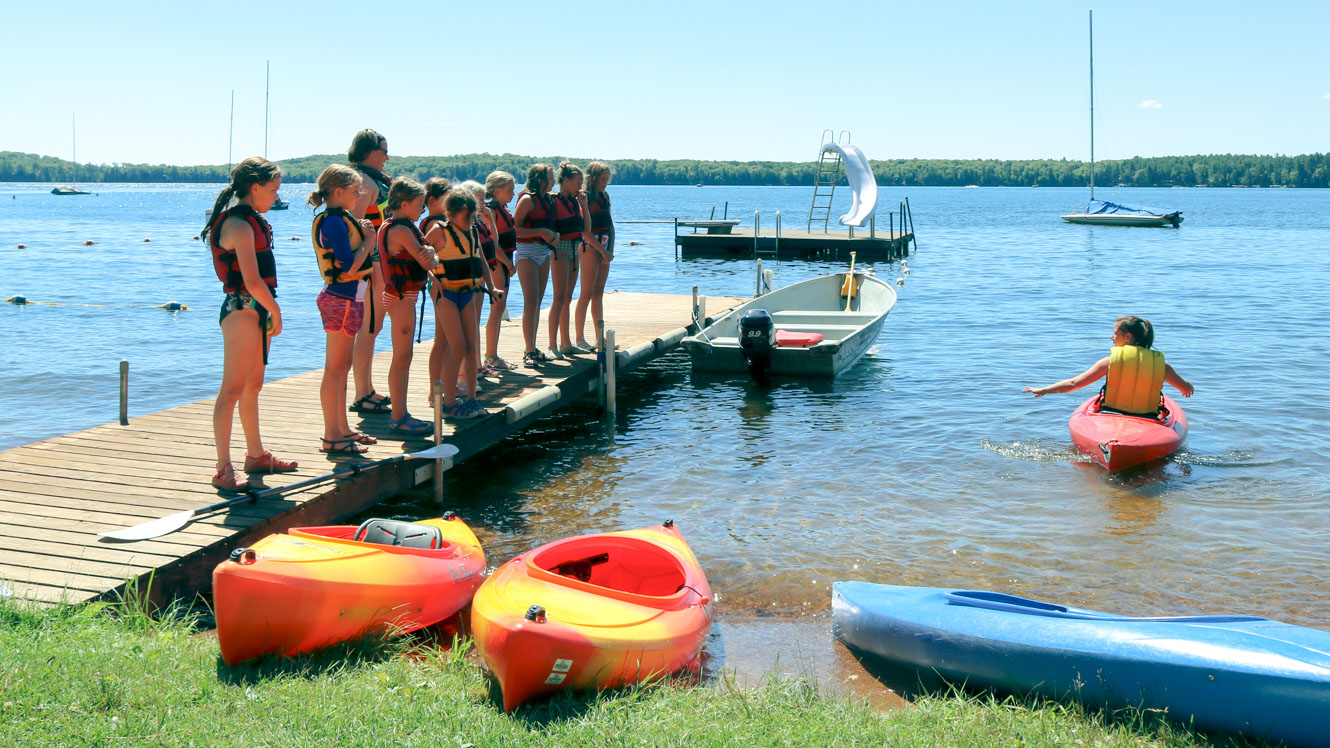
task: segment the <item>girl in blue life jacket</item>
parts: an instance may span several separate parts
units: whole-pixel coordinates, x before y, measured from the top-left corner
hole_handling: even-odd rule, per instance
[[[1112,337],[1113,346],[1109,355],[1101,359],[1080,375],[1040,388],[1026,387],[1022,390],[1040,397],[1046,394],[1073,391],[1106,377],[1102,409],[1110,411],[1149,417],[1157,416],[1162,394],[1162,384],[1167,382],[1188,398],[1194,393],[1194,386],[1178,374],[1164,359],[1163,353],[1152,349],[1154,336],[1152,325],[1148,320],[1132,316],[1122,316],[1115,321]]]

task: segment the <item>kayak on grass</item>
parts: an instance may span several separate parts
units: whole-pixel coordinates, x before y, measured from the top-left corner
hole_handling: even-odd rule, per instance
[[[562,539],[527,552],[501,566],[483,584],[473,600],[471,619],[476,646],[501,688],[506,712],[540,695],[563,690],[605,689],[660,678],[695,664],[712,624],[712,594],[698,561],[671,520],[660,526]]]
[[[1162,398],[1164,415],[1162,419],[1129,415],[1098,410],[1100,396],[1096,395],[1083,403],[1074,411],[1069,420],[1069,428],[1073,442],[1077,449],[1111,473],[1171,455],[1180,448],[1187,435],[1188,423],[1184,411],[1168,396]]]
[[[360,525],[307,527],[267,536],[248,548],[239,548],[213,571],[213,590],[218,637],[223,659],[230,666],[271,652],[292,656],[370,634],[404,633],[437,623],[462,610],[481,583],[486,561],[480,543],[466,523],[453,516],[416,522],[372,519]]]
[[[1203,730],[1240,732],[1273,742],[1322,745],[1330,730],[1330,632],[1249,616],[1130,617],[1068,607],[992,592],[848,582],[833,584],[833,630],[836,637],[853,648],[903,666],[930,671],[966,686],[1079,701],[1098,707],[1166,710],[1170,718]]]

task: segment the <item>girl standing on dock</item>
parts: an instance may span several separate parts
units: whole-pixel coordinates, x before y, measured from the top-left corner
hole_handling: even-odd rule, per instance
[[[362,176],[348,165],[335,164],[327,167],[317,179],[317,190],[309,195],[308,204],[315,208],[327,206],[313,218],[312,239],[319,268],[325,284],[316,301],[326,335],[325,365],[320,390],[324,429],[320,451],[332,454],[359,454],[368,451],[366,445],[377,443],[375,438],[351,428],[346,414],[347,378],[352,365],[352,350],[355,339],[363,324],[363,289],[372,270],[370,254],[376,245],[376,236],[370,221],[355,219],[349,212],[363,193]]]
[[[367,320],[356,339],[353,351],[353,371],[357,396],[350,410],[361,413],[390,413],[389,399],[374,390],[372,368],[377,335],[383,324],[385,309],[380,301],[384,288],[384,271],[380,263],[379,246],[371,250],[373,269],[366,287],[362,288]],[[354,168],[365,177],[365,191],[350,212],[357,219],[369,219],[376,232],[383,223],[391,180],[382,170],[388,161],[387,140],[373,129],[364,129],[356,134],[348,151],[348,159]]]
[[[548,281],[551,250],[558,238],[554,231],[554,209],[553,200],[548,193],[553,181],[553,167],[542,162],[530,167],[526,184],[517,201],[514,216],[517,243],[513,255],[523,295],[523,313],[522,326],[525,349],[523,364],[533,368],[550,359],[536,347],[540,307]]]
[[[474,366],[466,367],[464,373],[466,397],[458,400],[457,379],[462,362],[471,360],[477,345],[479,303],[472,298],[482,289],[485,266],[473,220],[479,205],[467,190],[453,188],[444,199],[444,210],[448,219],[446,224],[434,224],[426,238],[436,252],[438,264],[434,271],[435,280],[431,292],[434,296],[436,326],[434,347],[443,347],[442,377],[444,416],[453,419],[470,419],[487,415],[475,399],[477,371]]]
[[[589,237],[583,244],[579,256],[582,281],[581,292],[576,304],[575,321],[578,334],[577,346],[584,350],[595,350],[596,346],[587,343],[584,332],[587,307],[591,308],[593,324],[593,335],[597,333],[596,324],[603,320],[603,296],[610,264],[613,258],[614,230],[610,209],[610,199],[606,190],[612,176],[611,166],[603,162],[593,161],[587,166],[585,202],[588,211]]]
[[[453,187],[447,178],[435,177],[428,180],[425,184],[426,197],[425,204],[426,217],[421,220],[419,228],[428,245],[428,238],[435,225],[443,226],[448,220],[444,208],[445,197]],[[431,348],[428,361],[429,379],[430,383],[442,381],[442,369],[446,344],[440,341],[436,332],[435,341]],[[429,399],[433,408],[432,388]],[[434,295],[435,291],[431,289],[430,294]]]
[[[565,160],[559,164],[558,180],[559,190],[555,197],[554,228],[558,241],[552,253],[553,298],[549,314],[549,354],[556,359],[562,359],[564,355],[587,352],[572,345],[569,328],[572,296],[578,278],[578,251],[583,241],[589,238],[585,217],[588,213],[585,195],[582,191],[584,176],[581,168]]]
[[[213,425],[217,462],[211,485],[223,491],[244,492],[250,485],[237,477],[230,455],[232,420],[238,403],[246,444],[245,472],[263,473],[292,471],[298,467],[296,461],[280,460],[263,448],[259,430],[258,396],[264,381],[269,339],[282,332],[282,315],[275,299],[277,283],[271,227],[262,216],[278,197],[282,174],[280,168],[265,159],[250,156],[231,171],[231,183],[219,193],[209,220],[199,235],[210,247],[217,276],[225,294],[219,318],[224,342],[224,364],[221,384],[214,408]]]
[[[411,417],[406,409],[410,365],[413,357],[412,337],[415,329],[415,304],[426,284],[429,274],[438,264],[433,252],[426,248],[425,237],[415,225],[426,202],[426,188],[412,179],[398,178],[393,181],[388,195],[386,221],[379,230],[379,243],[381,247],[381,266],[384,270],[385,282],[381,301],[391,319],[392,357],[389,373],[389,389],[392,415],[388,427],[391,432],[405,436],[425,436],[433,432],[433,424]]]
[[[497,230],[494,215],[486,202],[487,193],[484,186],[473,180],[466,180],[458,186],[467,191],[476,201],[478,206],[473,221],[477,234],[482,256],[485,260],[484,276],[486,288],[495,289],[493,277],[499,273],[494,269],[498,263],[497,243],[496,238]],[[499,371],[483,364],[480,359],[480,346],[476,345],[470,349],[468,359],[463,362],[462,368],[471,367],[478,371],[478,376],[499,376]],[[476,341],[480,340],[479,322],[481,310],[477,307],[476,314],[477,324]],[[490,317],[495,317],[495,304],[491,301]],[[483,303],[483,298],[477,297],[477,304]],[[463,373],[459,372],[459,377],[463,377]]]
[[[506,292],[509,287],[509,281],[515,272],[511,254],[515,250],[517,239],[514,217],[507,207],[515,192],[515,178],[505,171],[495,171],[488,175],[485,185],[487,204],[494,221],[496,234],[495,261],[490,263],[491,277],[495,289]],[[498,356],[497,348],[502,319],[506,311],[506,296],[498,296],[491,304],[490,313],[486,324],[485,365],[495,371],[509,370],[517,367]]]

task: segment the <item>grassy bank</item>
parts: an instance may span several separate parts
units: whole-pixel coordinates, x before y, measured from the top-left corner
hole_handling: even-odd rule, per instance
[[[922,699],[913,707],[881,713],[860,703],[823,696],[807,682],[777,682],[753,691],[672,684],[557,699],[505,714],[498,705],[497,692],[461,645],[450,652],[402,639],[343,647],[315,656],[229,668],[220,663],[216,641],[201,633],[189,615],[147,616],[106,605],[30,612],[0,597],[0,658],[5,672],[0,684],[0,731],[7,745],[36,746],[67,745],[433,745],[519,746],[586,745],[1098,745],[1200,745],[1204,741],[1155,719],[1134,714],[1114,719],[1074,707],[955,697]]]

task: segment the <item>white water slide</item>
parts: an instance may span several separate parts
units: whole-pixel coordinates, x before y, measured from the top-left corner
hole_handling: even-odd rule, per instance
[[[839,222],[845,226],[862,227],[875,212],[878,200],[876,180],[867,158],[857,146],[849,143],[825,143],[822,151],[833,151],[839,153],[847,179],[852,191],[852,203],[849,212],[840,217]]]

